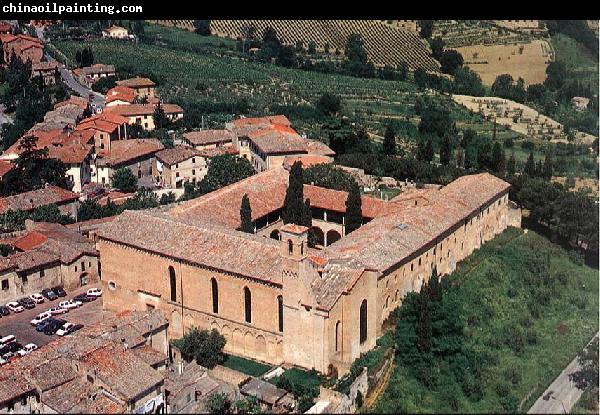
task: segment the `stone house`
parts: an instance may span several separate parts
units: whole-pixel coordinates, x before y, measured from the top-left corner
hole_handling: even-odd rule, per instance
[[[93,182],[110,185],[114,172],[118,169],[124,167],[129,168],[138,179],[138,185],[142,186],[147,185],[151,187],[154,183],[153,171],[155,163],[155,154],[165,148],[157,138],[146,138],[144,139],[137,139],[121,140],[112,142],[110,154],[101,155],[96,158],[95,163],[92,167],[93,171],[92,178]]]
[[[60,73],[58,72],[60,65],[55,61],[50,62],[40,62],[32,64],[32,78],[37,77],[42,77],[44,85],[52,85],[56,83],[57,77],[60,77]]]
[[[39,39],[23,34],[14,35],[10,34],[1,34],[0,39],[2,42],[4,57],[4,62],[9,62],[13,53],[24,62],[29,60],[33,64],[41,62],[43,57],[43,44]]]
[[[122,80],[116,81],[116,85],[130,88],[134,90],[137,98],[152,98],[156,96],[155,90],[156,84],[151,80],[147,78],[138,77]]]
[[[110,106],[105,109],[105,113],[109,112],[123,117],[127,118],[130,125],[140,125],[145,131],[151,131],[155,129],[154,117],[153,117],[156,107],[154,104],[131,104],[129,105],[120,105]],[[160,104],[164,111],[167,118],[173,122],[183,118],[183,110],[180,106],[173,104]]]
[[[0,214],[5,213],[8,209],[14,210],[31,211],[38,207],[50,204],[57,205],[62,214],[66,214],[75,217],[79,204],[79,195],[68,190],[52,185],[47,185],[43,188],[10,196],[0,198]]]
[[[75,129],[77,131],[93,131],[95,153],[99,155],[111,154],[111,146],[114,141],[127,139],[128,135],[127,130],[128,119],[110,112],[105,111],[101,113],[94,115],[83,120],[79,123]]]
[[[127,29],[123,27],[115,25],[112,25],[112,26],[102,31],[102,36],[106,38],[125,39],[129,38],[129,33]]]
[[[207,165],[204,157],[201,157],[199,151],[183,146],[176,146],[176,147],[162,150],[156,153],[155,175],[157,183],[165,187],[174,188],[181,188],[184,182],[188,181],[194,184],[206,175]]]
[[[232,132],[227,130],[202,130],[198,131],[192,131],[183,134],[182,139],[183,143],[198,150],[201,150],[215,148],[223,146],[233,146],[233,141],[236,135]]]

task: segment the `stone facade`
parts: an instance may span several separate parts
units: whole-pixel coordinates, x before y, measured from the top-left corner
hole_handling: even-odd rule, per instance
[[[408,292],[418,290],[436,268],[439,275],[451,273],[459,262],[507,227],[518,224],[519,213],[508,203],[508,184],[488,174],[463,177],[442,188],[416,192],[423,203],[414,203],[414,195],[403,195],[382,205],[364,199],[363,216],[369,214],[362,227],[346,236],[341,227],[341,239],[321,249],[309,248],[307,242],[308,227],[281,224],[276,218],[254,236],[237,231],[237,220],[227,227],[228,209],[239,210],[239,200],[247,189],[258,192],[258,185],[269,189],[268,178],[273,175],[271,197],[277,198],[278,180],[270,170],[225,189],[177,206],[166,212],[127,212],[99,230],[97,244],[102,261],[105,308],[112,310],[159,308],[170,318],[169,338],[178,338],[191,328],[217,329],[227,339],[226,352],[276,364],[290,364],[327,373],[335,367],[342,376],[359,355],[374,347],[384,321]],[[218,205],[212,218],[212,211],[205,207],[205,200]],[[314,226],[339,226],[343,225],[315,221]],[[318,188],[304,187],[314,196],[320,195]],[[231,195],[239,186],[240,196]],[[334,195],[343,202],[345,195]],[[277,211],[273,206],[264,213]],[[252,202],[258,193],[250,196]]]

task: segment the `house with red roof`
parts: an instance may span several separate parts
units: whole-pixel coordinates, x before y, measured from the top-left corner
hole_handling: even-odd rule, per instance
[[[124,105],[133,104],[136,99],[136,91],[131,88],[123,86],[116,86],[116,87],[109,89],[106,94],[106,107],[110,107],[118,105]]]
[[[2,42],[4,57],[5,62],[9,62],[13,53],[24,62],[28,60],[32,62],[32,64],[41,62],[43,57],[43,43],[37,38],[22,34],[15,35],[7,34],[2,34],[0,38]]]
[[[152,104],[138,104],[122,105],[108,106],[104,112],[108,112],[127,118],[130,125],[140,125],[145,131],[150,131],[155,130],[154,115],[157,105],[160,105],[164,111],[167,118],[173,122],[183,118],[184,111],[179,105],[173,104],[161,104],[156,105]]]
[[[110,154],[112,143],[117,140],[122,140],[127,138],[127,129],[128,119],[117,114],[104,110],[101,114],[96,114],[81,121],[74,130],[79,131],[89,131],[93,132],[95,150],[96,154]]]

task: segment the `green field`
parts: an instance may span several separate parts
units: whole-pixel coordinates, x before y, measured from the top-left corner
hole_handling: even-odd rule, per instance
[[[598,72],[599,68],[598,59],[585,47],[570,37],[560,34],[552,35],[551,42],[556,54],[556,60],[563,63],[568,71],[571,78],[584,82],[589,84],[592,90],[598,91]]]
[[[526,234],[521,230],[511,228],[488,243],[460,264],[450,277],[451,287],[445,295],[462,303],[461,319],[465,321],[464,339],[467,346],[486,355],[487,362],[483,365],[480,383],[482,393],[479,398],[470,397],[457,383],[448,383],[446,363],[440,363],[440,384],[433,388],[425,387],[401,363],[397,366],[385,392],[373,410],[380,412],[395,412],[402,411],[426,413],[455,411],[472,413],[511,412],[505,405],[520,405],[520,410],[525,412],[552,381],[587,343],[598,328],[598,270],[574,263],[563,249],[531,231]],[[447,399],[449,389],[456,400],[452,409]],[[543,284],[549,279],[553,281],[551,287]],[[521,348],[515,349],[515,343],[520,344]]]

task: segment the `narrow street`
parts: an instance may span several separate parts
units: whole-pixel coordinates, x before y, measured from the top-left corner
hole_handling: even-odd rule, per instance
[[[75,78],[70,70],[61,66],[59,69],[63,82],[69,89],[78,93],[81,97],[88,98],[92,93],[93,97],[91,102],[96,104],[97,107],[103,108],[105,105],[105,98],[102,94],[95,92],[79,83]],[[48,42],[44,35],[44,29],[41,27],[36,27],[36,33],[38,38],[44,42]],[[49,54],[45,53],[47,61],[51,62],[56,60]]]
[[[569,364],[550,385],[527,412],[529,414],[562,414],[569,413],[581,396],[583,391],[577,388],[575,384],[569,380],[569,374],[577,371],[581,367],[576,356]],[[598,336],[597,332],[594,337]]]

